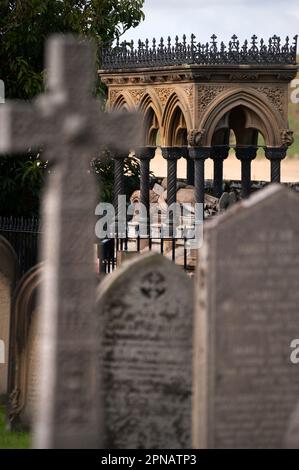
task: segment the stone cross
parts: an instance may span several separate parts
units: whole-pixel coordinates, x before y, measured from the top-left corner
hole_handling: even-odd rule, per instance
[[[96,188],[90,170],[90,160],[104,147],[125,151],[139,144],[138,118],[126,114],[125,120],[121,114],[105,115],[101,113],[99,102],[92,98],[92,92],[95,51],[88,41],[70,36],[56,35],[47,43],[46,92],[37,98],[33,104],[11,103],[0,107],[0,153],[23,152],[30,148],[43,148],[44,156],[54,168],[48,180],[43,209],[44,236],[42,246],[43,257],[45,261],[45,273],[42,290],[41,341],[42,346],[40,404],[36,427],[35,446],[39,448],[88,448],[101,446],[101,424],[99,394],[99,334],[95,309],[95,282],[93,253],[94,231],[94,218]]]

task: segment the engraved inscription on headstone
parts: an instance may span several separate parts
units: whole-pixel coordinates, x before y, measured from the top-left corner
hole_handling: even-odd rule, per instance
[[[15,252],[10,244],[4,237],[0,236],[0,333],[1,337],[0,346],[0,403],[6,401],[8,382],[8,365],[9,343],[9,336],[10,322],[12,297],[18,272],[18,261]]]
[[[8,412],[10,421],[13,428],[20,429],[31,429],[37,412],[39,384],[40,378],[40,371],[39,367],[40,355],[39,343],[40,341],[38,325],[40,310],[38,292],[41,282],[43,271],[43,265],[39,264],[26,273],[20,281],[16,290],[11,322],[11,352],[10,356],[9,407]]]
[[[295,192],[281,186],[271,185],[206,226],[204,246],[200,253],[199,267],[196,286],[197,298],[195,321],[194,397],[193,406],[193,443],[195,447],[206,448],[282,448],[289,418],[299,396],[299,370],[290,360],[290,342],[299,332],[299,224],[298,213],[299,197]]]
[[[103,378],[105,401],[105,448],[187,448],[191,446],[191,404],[193,283],[183,271],[161,255],[149,254],[125,263],[115,272],[103,281],[98,299],[98,308],[103,322],[104,334],[103,347],[104,373]]]
[[[38,408],[34,446],[40,448],[92,448],[101,446],[101,405],[97,400],[99,385],[99,341],[98,320],[95,309],[94,243],[94,214],[97,191],[94,178],[90,171],[90,160],[106,147],[126,152],[132,147],[140,145],[141,123],[137,116],[101,113],[99,102],[92,97],[93,82],[96,75],[95,59],[96,53],[89,41],[78,38],[57,35],[50,39],[47,47],[46,62],[47,74],[46,93],[36,99],[33,105],[9,103],[0,107],[0,152],[24,151],[28,148],[43,148],[44,158],[55,164],[55,170],[49,175],[43,203],[44,235],[42,242],[42,252],[45,263],[45,272],[41,295],[41,327],[40,402]]]

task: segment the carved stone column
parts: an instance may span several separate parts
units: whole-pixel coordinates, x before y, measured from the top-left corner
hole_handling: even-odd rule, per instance
[[[163,158],[167,159],[167,200],[168,206],[176,202],[177,182],[177,160],[183,155],[183,150],[179,147],[161,147]]]
[[[186,159],[186,174],[187,184],[190,185],[194,186],[194,159],[191,158],[189,154],[189,150],[188,147],[182,147],[183,152],[182,157]]]
[[[118,152],[120,153],[115,153],[113,158],[114,162],[114,183],[113,198],[113,202],[115,214],[115,232],[117,237],[119,236],[119,232],[122,231],[120,221],[121,217],[125,217],[125,214],[120,214],[120,210],[118,197],[125,195],[125,187],[124,166],[124,162],[127,157],[127,154]]]
[[[275,182],[280,183],[281,179],[281,160],[285,158],[286,156],[287,151],[287,147],[266,147],[265,150],[265,155],[268,160],[270,160],[271,164],[271,182]]]
[[[214,164],[214,181],[213,188],[214,196],[218,198],[220,198],[222,194],[223,190],[223,161],[228,157],[229,151],[229,147],[227,146],[218,146],[220,147],[215,146],[214,148],[213,146],[213,156],[212,156]]]
[[[212,153],[212,149],[209,147],[189,147],[189,154],[190,158],[194,160],[194,172],[195,194],[195,199],[196,203],[204,204],[205,186],[205,159],[211,157]]]
[[[186,152],[185,147],[161,147],[163,158],[167,159],[167,201],[168,207],[176,203],[177,183],[177,160],[181,158]],[[169,236],[174,236],[174,213],[172,209],[169,213],[168,226],[168,230]]]
[[[244,147],[236,147],[235,152],[237,157],[241,162],[241,173],[242,193],[242,197],[245,198],[249,197],[251,190],[251,162],[256,156],[257,151],[257,147],[253,146],[248,146]]]
[[[150,161],[155,155],[156,147],[151,147],[147,146],[149,147],[144,147],[139,149],[135,152],[136,156],[140,161],[140,200],[141,204],[145,207],[147,216],[147,233],[149,233],[149,226],[150,204]]]
[[[116,228],[116,233],[118,233],[119,209],[118,197],[125,194],[124,185],[124,161],[127,156],[126,154],[118,153],[113,156],[114,162],[114,204],[115,214],[116,222],[115,220]]]

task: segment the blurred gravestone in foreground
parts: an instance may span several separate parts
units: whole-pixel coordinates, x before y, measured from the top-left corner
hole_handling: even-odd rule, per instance
[[[0,108],[0,152],[8,153],[43,147],[45,157],[56,168],[49,178],[43,203],[44,235],[42,245],[45,272],[41,299],[42,313],[40,339],[42,345],[40,375],[41,379],[40,404],[38,408],[35,445],[39,447],[88,448],[101,446],[101,405],[99,399],[100,375],[99,352],[99,331],[95,305],[95,277],[93,271],[94,214],[96,193],[95,181],[90,172],[90,160],[106,146],[123,151],[140,144],[138,140],[138,119],[129,115],[105,115],[100,112],[100,104],[91,96],[95,67],[95,52],[88,41],[70,36],[54,36],[47,44],[47,92],[30,105],[23,103],[8,103]]]

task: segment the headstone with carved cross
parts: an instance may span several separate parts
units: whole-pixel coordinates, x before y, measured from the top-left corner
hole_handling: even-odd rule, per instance
[[[11,103],[0,107],[0,153],[24,152],[29,148],[43,148],[44,156],[54,167],[47,184],[43,211],[45,235],[43,239],[42,250],[46,265],[42,291],[41,340],[42,346],[40,404],[36,428],[35,446],[52,448],[101,447],[101,423],[99,395],[99,330],[95,308],[95,279],[93,271],[93,245],[94,237],[93,216],[95,208],[96,187],[90,172],[90,160],[105,146],[112,147],[116,150],[128,150],[139,145],[138,118],[134,116],[105,115],[100,112],[100,103],[92,98],[94,50],[88,41],[70,36],[56,35],[47,44],[47,74],[46,93],[37,98],[33,104]]]
[[[137,449],[142,448],[179,449],[191,447],[191,411],[192,363],[193,284],[186,274],[178,267],[161,255],[152,253],[143,255],[125,263],[102,283],[98,299],[98,309],[104,325],[103,346],[101,350],[103,355],[103,382],[105,402],[105,427],[103,431],[105,448]]]

